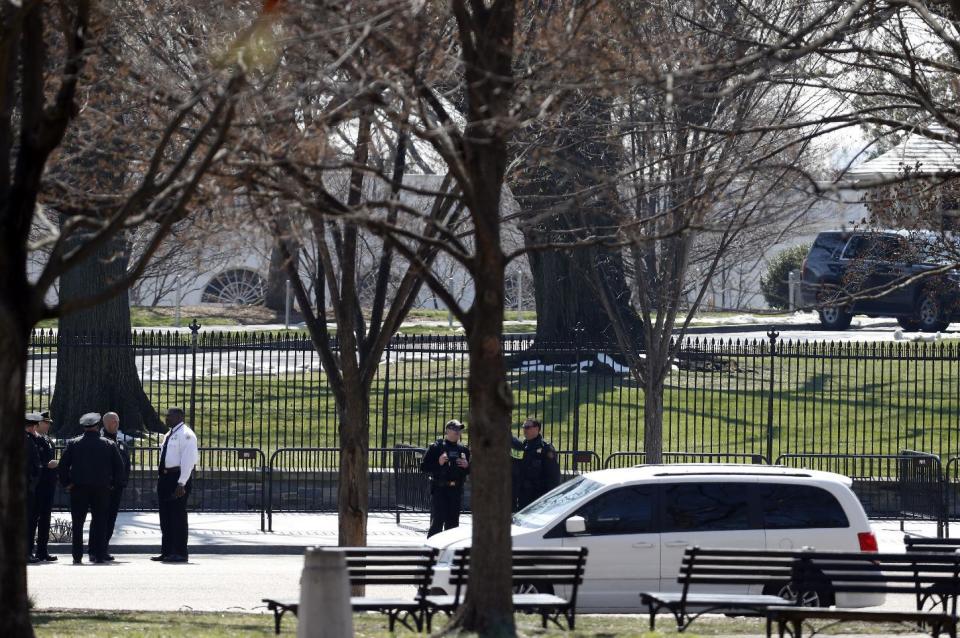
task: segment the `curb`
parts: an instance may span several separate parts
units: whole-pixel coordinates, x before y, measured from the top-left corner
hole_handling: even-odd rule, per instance
[[[190,555],[302,555],[308,548],[316,546],[316,544],[304,545],[194,545],[189,546]],[[160,545],[126,544],[117,544],[109,547],[110,554],[160,554]],[[62,543],[51,543],[48,548],[51,554],[66,556],[70,556],[72,552],[72,544]]]

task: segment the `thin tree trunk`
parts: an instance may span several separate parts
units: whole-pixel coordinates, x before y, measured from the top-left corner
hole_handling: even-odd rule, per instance
[[[7,638],[30,638],[34,635],[30,623],[26,576],[26,492],[23,450],[23,417],[25,410],[25,366],[29,329],[15,321],[9,302],[20,303],[19,299],[8,299],[0,302],[0,324],[0,427],[0,512],[4,512],[0,519],[0,636]]]
[[[369,506],[368,484],[369,480],[369,429],[368,425],[369,407],[367,391],[359,385],[345,382],[344,405],[341,411],[340,432],[340,457],[338,491],[338,541],[340,546],[366,546],[367,515]]]
[[[662,463],[663,443],[663,404],[664,376],[656,372],[651,373],[651,369],[659,364],[651,360],[652,353],[648,353],[646,379],[644,385],[644,431],[643,450],[645,454],[644,463],[657,464]]]

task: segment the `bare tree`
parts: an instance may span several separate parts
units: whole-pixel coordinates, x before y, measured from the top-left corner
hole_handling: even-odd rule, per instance
[[[58,317],[110,297],[126,289],[140,273],[172,224],[183,216],[206,171],[215,162],[233,115],[234,98],[245,76],[232,67],[198,70],[187,92],[157,90],[144,98],[158,116],[156,134],[135,137],[144,159],[127,189],[115,196],[106,193],[97,206],[78,209],[58,206],[65,218],[59,225],[46,223],[43,212],[40,217],[46,231],[35,246],[30,244],[30,233],[40,201],[57,190],[44,176],[58,174],[54,167],[66,159],[58,152],[78,115],[85,85],[96,80],[98,57],[109,17],[92,2],[43,2],[3,3],[0,7],[0,179],[0,297],[0,376],[4,390],[0,398],[0,420],[7,425],[0,434],[0,634],[17,638],[33,635],[28,612],[25,565],[24,495],[25,489],[21,434],[15,425],[23,419],[27,349],[31,327],[41,318]],[[92,297],[46,304],[47,293],[57,280],[135,226],[154,222],[157,231],[138,262]],[[28,253],[31,248],[45,249],[49,257],[35,280],[28,277]]]

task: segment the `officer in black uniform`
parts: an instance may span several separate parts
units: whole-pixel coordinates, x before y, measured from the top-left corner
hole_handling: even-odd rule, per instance
[[[428,537],[447,529],[458,527],[463,495],[463,486],[469,472],[469,462],[470,454],[468,448],[459,442],[461,433],[464,428],[462,423],[455,419],[447,422],[444,429],[444,437],[431,444],[424,456],[421,466],[421,471],[430,475],[431,481],[431,517]]]
[[[99,427],[101,416],[97,413],[86,413],[79,420],[85,431],[82,435],[70,440],[60,459],[59,468],[60,480],[70,494],[73,538],[72,552],[74,565],[82,563],[83,549],[82,536],[84,524],[88,510],[92,515],[88,549],[92,563],[104,563],[104,537],[111,489],[123,474],[123,462],[115,443],[100,436]]]
[[[54,446],[48,435],[49,429],[52,422],[48,412],[43,412],[37,425],[33,442],[37,448],[41,467],[39,480],[35,495],[34,523],[30,530],[32,550],[34,533],[36,533],[36,558],[40,561],[52,562],[57,560],[57,557],[50,555],[48,549],[51,515],[56,485],[58,476],[56,455]]]
[[[523,425],[524,441],[512,436],[512,447],[514,452],[513,469],[515,511],[522,509],[560,483],[560,470],[555,449],[551,444],[545,441],[542,436],[542,426],[540,422],[528,417]]]
[[[130,474],[131,464],[128,447],[119,431],[119,417],[114,411],[103,414],[102,424],[103,424],[102,436],[114,442],[123,460],[123,473],[115,483],[110,493],[110,498],[107,522],[105,531],[103,559],[109,562],[114,560],[113,556],[108,553],[109,543],[112,537],[124,489],[128,481]]]
[[[43,419],[39,413],[28,413],[25,417],[25,437],[24,448],[25,490],[24,498],[26,505],[26,517],[28,538],[27,551],[27,562],[32,564],[40,562],[33,554],[33,531],[36,526],[36,495],[41,476],[42,466],[37,446],[34,441],[36,425]]]

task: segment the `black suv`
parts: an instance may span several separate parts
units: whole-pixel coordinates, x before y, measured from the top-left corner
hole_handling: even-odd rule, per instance
[[[905,330],[944,331],[953,319],[960,318],[960,273],[953,270],[942,271],[947,263],[956,263],[957,255],[947,255],[933,234],[911,234],[895,231],[857,231],[853,232],[825,232],[818,235],[802,265],[801,302],[802,307],[818,309],[822,326],[841,331],[849,326],[854,315],[863,314],[873,317],[893,317]]]

